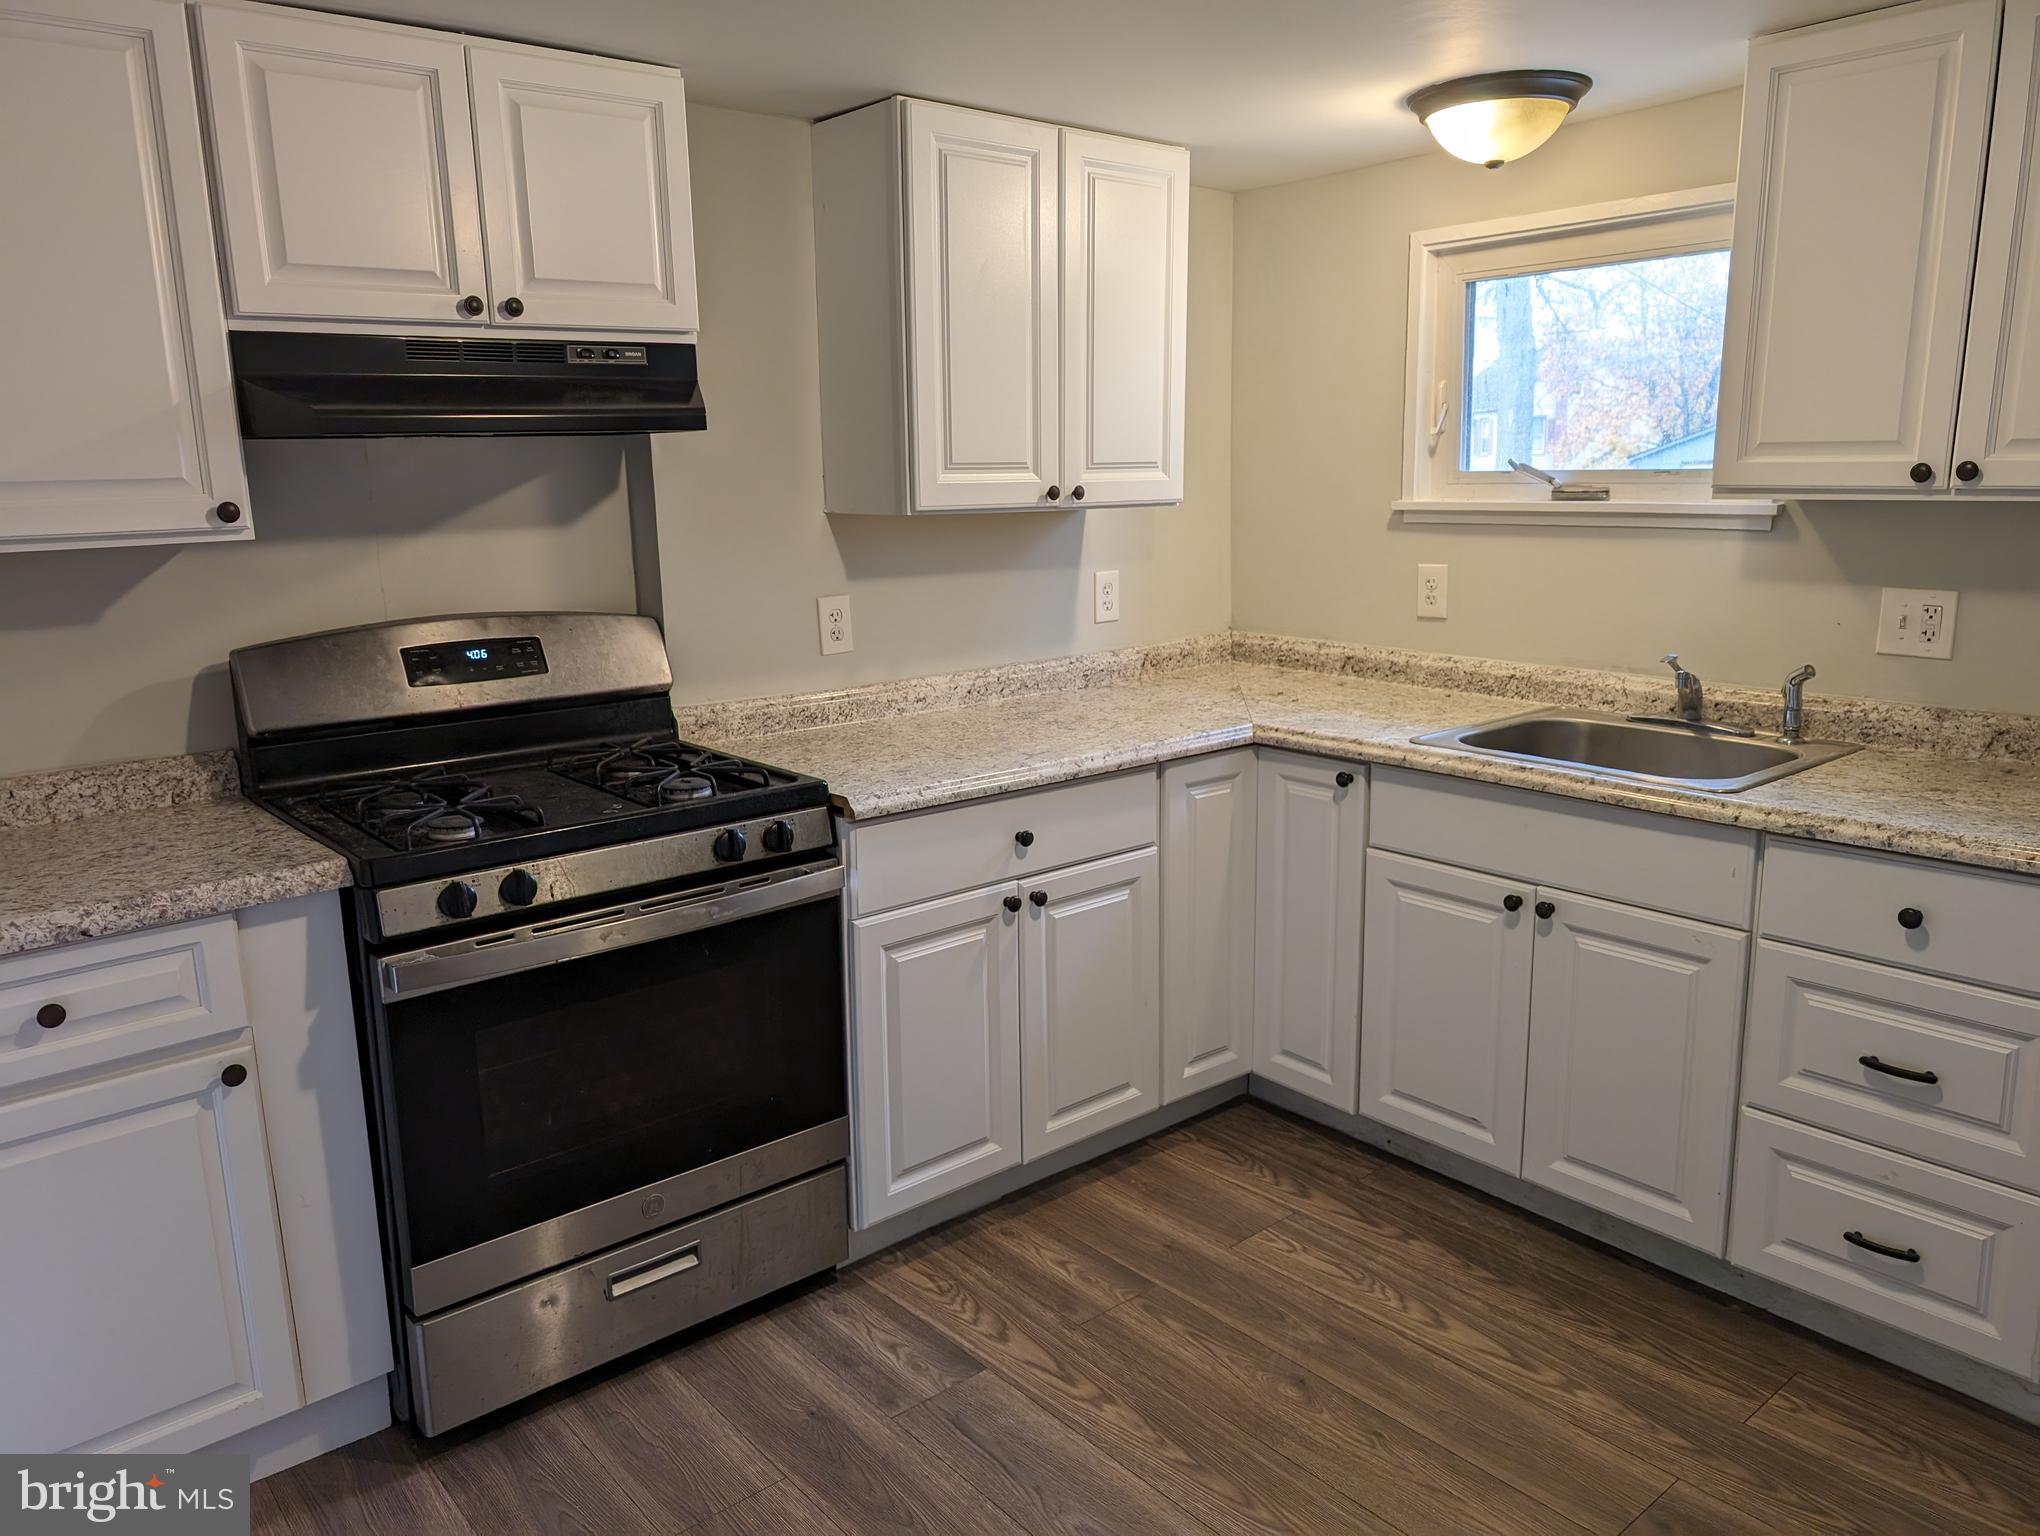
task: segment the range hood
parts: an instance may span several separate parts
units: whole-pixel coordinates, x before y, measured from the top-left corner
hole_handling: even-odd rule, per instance
[[[549,340],[505,337],[398,336],[279,331],[233,331],[230,336],[240,423],[246,438],[288,438],[599,434],[697,431],[707,425],[692,343]]]

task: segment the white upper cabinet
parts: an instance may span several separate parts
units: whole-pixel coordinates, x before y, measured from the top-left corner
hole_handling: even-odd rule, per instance
[[[1998,28],[1997,0],[1917,3],[1751,41],[1747,76],[1714,480],[1717,491],[1914,496],[1955,486],[1956,407],[1990,418],[1988,394],[1973,404],[1962,376],[1991,111]],[[2011,236],[1986,236],[1983,284],[2000,256],[1989,245]],[[2022,145],[1992,151],[2023,158]],[[2023,119],[2006,132],[2025,138]]]
[[[1063,477],[1070,496],[1089,505],[1177,502],[1183,495],[1183,413],[1189,194],[1187,153],[1179,149],[1070,130],[1063,133]]]
[[[698,325],[682,80],[671,71],[537,48],[471,45],[457,35],[273,6],[205,5],[198,12],[233,313],[257,323],[691,332]]]
[[[897,98],[817,124],[812,135],[826,507],[832,513],[927,513],[1176,502],[1182,499],[1189,181],[1187,151],[925,102]]]
[[[301,11],[207,7],[198,10],[233,309],[241,316],[480,323],[462,304],[487,293],[464,51],[460,40]]]
[[[691,332],[698,325],[683,81],[670,71],[538,51],[472,47],[466,50],[494,312],[503,318],[513,297],[526,324]]]
[[[904,102],[910,426],[916,511],[954,511],[1046,504],[1058,470],[1058,390],[1057,129],[1043,125],[919,102]]]
[[[0,239],[0,289],[9,295],[0,367],[0,550],[243,538],[252,532],[235,414],[188,35],[181,6],[169,0],[47,0],[0,7],[0,200],[6,232]]]

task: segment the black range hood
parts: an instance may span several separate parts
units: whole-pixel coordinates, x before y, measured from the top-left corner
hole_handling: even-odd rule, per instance
[[[240,420],[244,438],[271,438],[607,434],[700,430],[707,424],[692,343],[635,343],[488,337],[397,336],[275,331],[234,331],[230,338]]]

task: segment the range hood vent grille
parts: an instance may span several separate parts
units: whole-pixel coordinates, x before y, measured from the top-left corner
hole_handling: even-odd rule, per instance
[[[566,359],[565,343],[557,341],[526,341],[503,339],[466,339],[435,337],[412,337],[404,339],[404,355],[407,361],[429,361],[438,360],[549,363],[563,364]]]

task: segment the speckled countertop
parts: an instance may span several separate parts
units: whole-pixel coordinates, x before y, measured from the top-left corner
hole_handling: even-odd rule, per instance
[[[239,796],[231,753],[213,753],[0,779],[0,956],[137,930],[339,888],[349,883],[347,865],[339,856]]]
[[[710,732],[712,744],[827,779],[839,809],[856,818],[876,817],[1152,764],[1249,742],[1431,771],[1770,832],[2040,875],[2040,765],[2017,759],[1948,757],[1876,747],[1734,795],[1688,792],[1414,745],[1411,738],[1424,732],[1519,713],[1541,702],[1516,690],[1505,696],[1322,671],[1234,662],[1161,673],[1143,681],[998,698],[965,706],[757,735]]]

